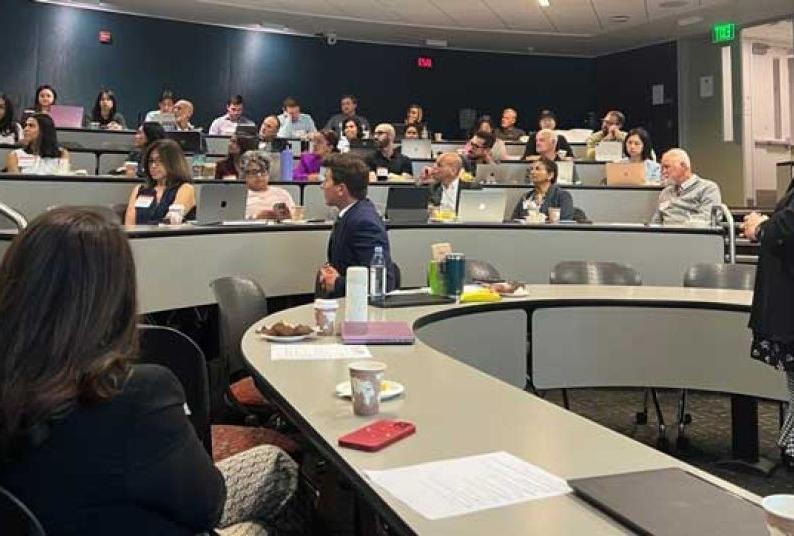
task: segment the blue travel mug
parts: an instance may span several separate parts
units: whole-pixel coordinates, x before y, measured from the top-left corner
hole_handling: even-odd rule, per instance
[[[450,253],[446,255],[444,263],[444,270],[447,296],[453,298],[459,298],[463,290],[465,275],[465,256],[461,253]]]

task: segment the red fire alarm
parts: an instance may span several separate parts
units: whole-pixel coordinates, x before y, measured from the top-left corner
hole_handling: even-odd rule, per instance
[[[421,56],[417,58],[417,65],[419,68],[426,69],[432,69],[433,67],[433,61],[431,57],[425,57]]]
[[[103,44],[111,44],[112,40],[112,36],[110,31],[108,31],[102,30],[104,31],[99,31],[99,42]]]

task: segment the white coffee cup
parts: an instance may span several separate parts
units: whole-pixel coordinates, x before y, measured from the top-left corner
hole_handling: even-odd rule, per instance
[[[765,497],[761,503],[766,513],[767,527],[771,536],[790,536],[794,535],[794,495],[788,494],[778,494]]]
[[[560,215],[561,213],[560,208],[550,207],[548,209],[548,221],[551,223],[555,223],[559,221],[560,219]]]
[[[319,335],[328,336],[334,335],[335,331],[335,321],[338,307],[339,307],[338,301],[334,299],[316,299],[314,303],[315,320],[319,331]]]
[[[386,364],[376,361],[358,361],[348,365],[350,376],[352,400],[354,414],[360,416],[370,416],[378,414],[379,408],[380,389],[386,368]]]
[[[182,223],[184,216],[185,211],[185,207],[181,204],[173,203],[175,204],[170,205],[166,217],[170,222],[171,224],[178,225]]]

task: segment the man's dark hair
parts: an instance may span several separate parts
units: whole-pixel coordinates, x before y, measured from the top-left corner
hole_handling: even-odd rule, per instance
[[[357,99],[354,95],[350,94],[344,94],[340,99],[340,101],[345,99],[349,99],[355,104],[357,104]]]
[[[244,104],[244,100],[242,96],[239,94],[229,98],[228,105],[242,105]]]
[[[484,144],[484,148],[488,149],[492,148],[495,142],[495,138],[492,133],[484,130],[481,130],[476,132],[475,136],[483,140]]]
[[[286,98],[283,102],[283,108],[287,108],[292,107],[299,106],[298,102],[295,98],[290,96]]]
[[[359,156],[348,153],[331,153],[323,158],[322,165],[328,168],[331,172],[331,178],[334,184],[344,184],[352,196],[359,200],[364,199],[367,194],[367,189],[369,181],[369,168],[366,164]]]

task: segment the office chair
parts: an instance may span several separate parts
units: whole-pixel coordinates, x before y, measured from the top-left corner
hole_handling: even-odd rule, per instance
[[[485,261],[474,259],[465,259],[465,283],[469,284],[481,281],[485,282],[504,281],[498,270],[491,264]]]
[[[713,263],[702,263],[691,266],[684,274],[683,287],[743,290],[754,290],[756,270],[756,265]],[[678,431],[677,444],[678,448],[685,448],[688,442],[685,435],[685,427],[692,423],[692,417],[686,410],[688,391],[682,388],[677,409],[677,427]]]
[[[0,486],[0,520],[2,523],[3,534],[22,536],[45,536],[45,532],[40,522],[30,509],[19,499],[4,487]]]

